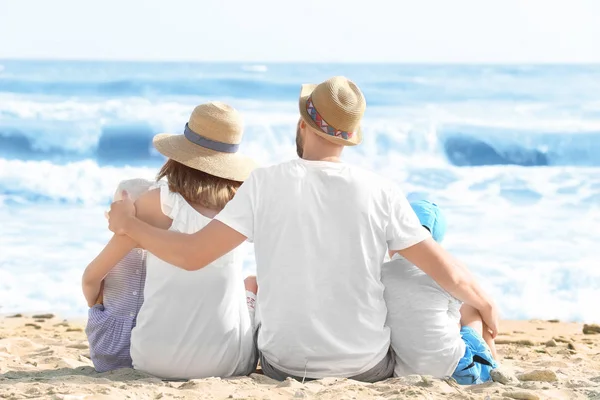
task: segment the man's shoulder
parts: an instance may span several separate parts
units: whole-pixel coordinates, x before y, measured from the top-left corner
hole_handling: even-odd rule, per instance
[[[283,174],[286,174],[293,170],[295,164],[295,160],[290,160],[266,166],[262,166],[255,169],[250,175],[255,179],[261,179],[268,178]]]
[[[378,189],[382,191],[387,192],[398,189],[398,185],[390,179],[378,173],[366,168],[357,166],[349,165],[349,169],[354,179],[358,182],[371,190],[376,190]]]

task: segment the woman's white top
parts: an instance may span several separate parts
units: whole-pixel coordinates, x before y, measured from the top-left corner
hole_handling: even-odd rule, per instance
[[[248,310],[242,272],[242,255],[235,250],[197,271],[187,271],[167,263],[148,252],[144,302],[139,312],[136,325],[131,334],[131,354],[134,368],[163,378],[184,379],[211,377],[224,377],[249,374],[254,367],[255,353],[252,327]],[[162,212],[173,220],[170,230],[189,234],[198,232],[212,220],[200,214],[178,194],[170,192],[167,185],[160,185],[160,197]]]

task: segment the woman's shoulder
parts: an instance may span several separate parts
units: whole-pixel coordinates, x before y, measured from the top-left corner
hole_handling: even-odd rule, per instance
[[[145,222],[156,227],[166,229],[170,227],[173,217],[171,216],[176,210],[177,199],[173,196],[169,196],[170,193],[166,185],[161,185],[154,188],[141,195],[135,202],[136,212],[136,217]],[[162,193],[166,191],[168,193]]]

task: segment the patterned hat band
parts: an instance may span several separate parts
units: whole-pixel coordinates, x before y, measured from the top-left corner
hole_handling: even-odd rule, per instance
[[[338,130],[328,124],[322,117],[318,112],[314,106],[312,100],[312,96],[309,96],[306,102],[306,109],[310,117],[323,132],[331,136],[340,137],[347,140],[353,137],[354,133]]]

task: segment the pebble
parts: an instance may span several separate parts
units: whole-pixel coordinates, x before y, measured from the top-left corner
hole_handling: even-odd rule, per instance
[[[33,315],[32,318],[35,319],[49,319],[54,318],[54,314],[39,314],[37,315]]]
[[[495,344],[513,344],[525,346],[534,346],[535,344],[534,342],[528,339],[520,340],[501,339],[497,339]]]
[[[266,384],[277,385],[279,382],[262,374],[252,373],[251,375],[250,373],[250,378],[254,380],[256,383],[261,384]]]
[[[553,339],[550,340],[545,343],[546,348],[547,347],[557,347],[557,342]]]
[[[72,344],[65,346],[68,348],[78,349],[82,350],[87,349],[89,348],[89,344],[85,342],[82,342],[78,343]]]
[[[579,351],[583,351],[583,347],[581,345],[571,342],[569,342],[567,346],[568,349],[570,350]]]
[[[600,325],[594,324],[584,324],[583,329],[583,333],[586,334],[600,334]]]
[[[569,379],[565,385],[569,388],[576,388],[589,387],[593,387],[598,386],[598,384],[592,381],[583,379]]]
[[[32,327],[36,329],[41,329],[41,326],[33,323],[26,323],[25,326]]]
[[[505,371],[500,368],[499,368],[492,370],[490,373],[491,377],[494,382],[497,382],[505,385],[517,381],[513,374],[508,373],[510,372]]]
[[[532,392],[528,391],[511,391],[507,392],[504,392],[503,395],[510,398],[520,400],[538,400],[540,399],[538,395]]]
[[[574,350],[566,349],[561,349],[559,350],[558,350],[557,354],[566,355],[576,354]]]
[[[557,376],[555,372],[551,370],[536,370],[519,375],[518,378],[521,381],[527,381],[548,382],[554,382],[558,380]]]

